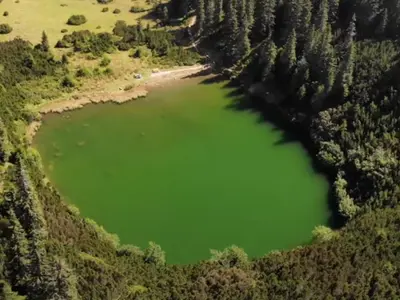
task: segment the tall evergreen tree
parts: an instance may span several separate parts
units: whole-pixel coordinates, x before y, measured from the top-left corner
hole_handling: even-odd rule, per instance
[[[198,34],[200,34],[203,32],[205,24],[205,4],[204,0],[198,0],[197,3],[196,11]]]
[[[49,42],[47,34],[46,34],[44,30],[42,33],[41,43],[41,47],[42,51],[47,52],[49,52],[50,48]]]
[[[328,22],[329,7],[328,6],[328,0],[322,0],[320,3],[316,19],[316,28],[320,30],[321,32],[325,32]]]
[[[239,11],[239,20],[240,20],[238,40],[239,48],[239,55],[238,59],[248,55],[250,51],[251,45],[250,46],[249,31],[249,19],[247,15],[248,9],[247,5],[248,1],[244,0],[240,0],[238,1]]]
[[[238,39],[239,27],[237,11],[237,0],[232,0],[228,2],[226,12],[224,19],[224,28],[226,33],[225,36],[226,40],[225,45],[225,54],[230,62],[230,63],[235,62],[238,58],[238,47],[237,43]]]
[[[214,20],[214,24],[219,24],[221,21],[223,17],[223,0],[215,0]]]
[[[281,57],[281,61],[288,71],[292,70],[296,63],[297,58],[296,55],[296,51],[297,39],[296,32],[295,28],[293,28],[284,47],[284,49]]]
[[[215,21],[216,8],[215,4],[215,0],[206,0],[205,5],[205,22],[207,30],[207,31],[211,31],[215,29],[216,19]]]
[[[261,40],[266,37],[271,35],[275,24],[275,18],[276,0],[257,0],[256,4],[255,15],[255,26],[253,26],[253,36]]]
[[[276,60],[277,54],[277,48],[273,40],[272,39],[268,40],[268,41],[264,51],[265,51],[264,57],[265,65],[263,70],[262,79],[265,82],[270,79],[272,78]]]
[[[249,29],[251,29],[254,23],[254,15],[255,5],[254,1],[256,0],[246,0],[246,11],[248,26]]]
[[[6,128],[4,124],[0,118],[0,163],[3,163],[7,162],[11,154],[12,148],[11,144],[8,137],[8,133]]]
[[[356,34],[356,17],[353,13],[352,19],[347,30],[346,36],[344,44],[344,55],[341,64],[340,68],[339,77],[337,83],[342,91],[343,97],[347,97],[349,93],[350,86],[352,85],[353,79],[354,60],[355,52],[354,37]]]

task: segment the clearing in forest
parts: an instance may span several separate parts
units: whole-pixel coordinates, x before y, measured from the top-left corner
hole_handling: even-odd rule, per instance
[[[5,35],[0,35],[0,42],[13,39],[18,36],[31,42],[36,43],[40,42],[42,30],[45,30],[48,35],[50,41],[53,45],[66,33],[61,33],[61,29],[67,29],[69,33],[79,30],[90,30],[96,32],[111,32],[117,20],[123,20],[130,24],[135,24],[140,17],[145,25],[152,21],[148,16],[153,7],[152,0],[115,0],[107,4],[100,4],[95,0],[53,0],[49,1],[43,0],[4,0],[0,5],[0,23],[7,23],[13,27],[13,31],[9,34]],[[79,26],[71,26],[66,24],[68,19],[72,15],[85,15],[87,22]],[[146,11],[138,13],[133,13],[129,11],[133,6],[146,9]],[[121,11],[118,15],[112,12],[117,8]],[[108,8],[108,12],[101,12],[104,7]],[[2,16],[6,10],[10,14],[7,16]]]

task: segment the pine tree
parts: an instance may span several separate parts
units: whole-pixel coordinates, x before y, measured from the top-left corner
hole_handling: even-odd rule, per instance
[[[223,0],[215,0],[215,4],[214,19],[214,24],[219,24],[221,21],[223,17]]]
[[[9,140],[7,130],[4,124],[0,118],[0,163],[3,163],[7,162],[11,154],[12,148],[12,146]]]
[[[346,38],[344,44],[344,54],[343,59],[341,63],[339,75],[339,80],[338,78],[337,83],[340,87],[343,93],[343,97],[347,97],[349,93],[350,86],[352,85],[353,77],[354,60],[355,52],[354,36],[356,35],[356,17],[353,13],[352,19],[347,30]]]
[[[281,61],[286,67],[288,71],[292,70],[296,63],[297,58],[296,57],[296,49],[297,41],[296,32],[294,28],[293,28],[284,47],[284,50],[281,57]]]
[[[260,40],[266,37],[271,35],[275,24],[275,18],[276,0],[257,0],[256,7],[255,15],[256,15],[255,25],[253,28],[253,36],[260,39]]]
[[[323,71],[323,82],[325,86],[325,92],[328,93],[330,92],[333,86],[336,74],[336,60],[333,46],[332,45],[332,38],[331,27],[328,25],[325,30],[321,46],[321,52],[320,50],[321,55],[320,62],[321,68]]]
[[[45,31],[42,32],[41,47],[42,51],[47,52],[49,52],[50,48],[50,47],[47,35],[45,32]]]
[[[197,4],[196,13],[198,30],[198,34],[200,34],[203,32],[205,24],[205,5],[204,0],[198,0]]]
[[[205,22],[207,29],[207,31],[211,31],[215,29],[215,15],[216,13],[215,0],[206,0],[205,15]]]
[[[239,47],[239,55],[238,59],[242,58],[248,55],[250,51],[251,48],[249,36],[249,25],[247,13],[247,1],[245,0],[240,0],[238,1],[239,11],[239,18],[240,22],[239,31],[238,41]]]
[[[329,22],[330,24],[334,24],[337,20],[338,15],[339,3],[340,0],[329,0]]]
[[[255,5],[254,1],[256,0],[247,0],[246,3],[246,11],[248,27],[250,30],[253,26],[254,22],[254,15]]]
[[[319,9],[317,14],[316,23],[316,28],[320,30],[321,32],[325,32],[326,27],[328,23],[328,15],[329,13],[328,0],[322,0],[320,3]]]
[[[266,47],[265,48],[265,52],[264,56],[265,64],[262,77],[264,82],[265,82],[270,79],[274,75],[271,73],[273,73],[275,65],[277,54],[277,48],[275,44],[271,38],[267,43]]]
[[[237,0],[232,0],[227,2],[228,3],[224,20],[224,26],[226,34],[225,35],[226,39],[225,44],[225,53],[230,62],[235,62],[238,58],[238,38],[239,28],[237,12]]]
[[[298,37],[297,35],[298,42],[300,39],[303,43],[306,39],[310,24],[311,24],[312,14],[312,4],[311,0],[302,0],[303,2],[301,6],[301,13],[299,17],[299,21],[297,31]]]
[[[12,262],[8,267],[8,271],[10,275],[17,281],[13,284],[18,287],[22,287],[26,285],[31,276],[30,271],[29,247],[29,243],[24,230],[14,212],[12,209],[9,209],[9,218],[12,228],[12,234],[9,240],[9,245],[10,249],[8,249],[9,262]]]
[[[383,36],[385,35],[386,30],[388,23],[388,11],[386,7],[378,17],[380,18],[379,24],[376,31],[378,35]]]

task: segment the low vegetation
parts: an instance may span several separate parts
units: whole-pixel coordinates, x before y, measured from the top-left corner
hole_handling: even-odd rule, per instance
[[[70,25],[78,26],[86,23],[87,21],[86,17],[83,15],[73,15],[68,19],[67,24]]]
[[[0,24],[0,34],[8,34],[12,32],[13,28],[8,24]]]

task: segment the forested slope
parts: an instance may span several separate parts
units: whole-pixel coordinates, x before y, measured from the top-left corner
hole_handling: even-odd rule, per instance
[[[143,251],[132,246],[120,246],[116,237],[109,234],[90,220],[82,218],[76,208],[66,205],[45,177],[38,153],[29,147],[24,137],[24,125],[34,117],[26,107],[32,93],[24,88],[27,82],[39,82],[45,78],[60,80],[68,72],[65,62],[57,62],[48,50],[19,40],[0,44],[0,299],[272,299],[400,299],[400,267],[399,148],[400,116],[397,79],[399,72],[397,32],[400,24],[400,5],[398,1],[306,0],[228,0],[173,0],[168,9],[172,17],[196,11],[198,36],[207,46],[214,45],[220,65],[228,68],[233,80],[256,95],[251,100],[266,108],[277,107],[284,117],[298,125],[310,136],[319,161],[334,179],[333,188],[338,210],[346,220],[346,225],[337,232],[326,229],[316,231],[314,244],[284,252],[274,252],[264,257],[250,261],[242,250],[232,247],[220,253],[213,253],[212,260],[189,266],[166,266],[163,250],[153,244]]]

